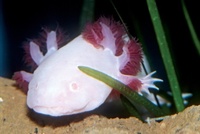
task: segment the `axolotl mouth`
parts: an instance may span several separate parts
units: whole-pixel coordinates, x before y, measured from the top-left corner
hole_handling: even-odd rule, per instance
[[[66,112],[66,110],[63,110],[67,107],[50,107],[40,106],[36,106],[32,108],[35,112],[43,114],[49,113],[49,115],[55,116],[68,115],[73,113],[69,111],[70,112]],[[61,112],[62,111],[64,112]]]
[[[37,103],[35,102],[34,104],[28,103],[27,104],[29,107],[30,108],[34,110],[36,112],[42,114],[50,115],[51,116],[55,116],[70,115],[74,114],[81,113],[85,110],[88,105],[86,102],[85,105],[82,105],[81,103],[80,107],[74,107],[73,105],[75,104],[70,103],[70,101],[67,105],[65,102],[66,101],[60,102],[53,102],[50,100],[47,102],[41,102]],[[77,106],[77,103],[76,105]]]
[[[101,104],[98,100],[98,97],[94,95],[94,97],[84,97],[85,92],[80,92],[79,89],[81,87],[79,87],[73,83],[71,86],[72,87],[68,90],[61,90],[55,93],[54,90],[50,89],[45,92],[41,95],[40,92],[34,91],[38,89],[36,87],[34,90],[29,90],[27,99],[27,103],[28,107],[34,110],[35,112],[52,116],[57,116],[70,115],[80,113],[87,111],[90,111],[91,107],[93,107],[93,105],[101,105],[102,101]],[[84,96],[79,96],[79,94],[81,94]],[[31,85],[33,83],[30,83],[30,87]],[[106,99],[103,95],[104,99]],[[37,97],[34,96],[37,95]]]
[[[116,79],[129,86],[134,90],[142,94],[143,93],[150,94],[148,87],[158,89],[154,84],[154,82],[162,81],[162,80],[150,77],[152,74],[144,76],[139,75],[141,71],[141,64],[143,56],[141,45],[133,38],[128,37],[126,31],[122,25],[111,18],[102,17],[95,22],[87,25],[81,34],[64,46],[59,48],[60,36],[59,31],[50,31],[46,30],[44,35],[46,35],[46,42],[38,40],[39,39],[31,41],[25,46],[26,56],[26,61],[33,69],[33,73],[22,71],[16,72],[13,77],[24,90],[27,94],[27,106],[37,112],[54,116],[69,115],[89,111],[99,107],[107,99],[113,88],[85,74],[78,69],[78,66],[86,66],[100,71]]]
[[[74,114],[81,113],[85,107],[81,108],[82,109],[70,110],[69,112],[69,108],[67,111],[66,106],[58,107],[57,106],[55,107],[38,106],[36,106],[32,108],[35,112],[42,114],[45,114],[45,116],[48,112],[48,115],[55,116],[70,115]]]

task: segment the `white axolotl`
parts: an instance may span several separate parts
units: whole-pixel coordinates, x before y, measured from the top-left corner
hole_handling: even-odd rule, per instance
[[[41,51],[43,46],[37,40],[30,41],[28,46],[26,46],[26,51],[29,55],[27,59],[28,62],[32,64],[37,64],[37,68],[31,73],[23,71],[16,72],[13,77],[21,87],[27,90],[27,103],[28,107],[39,113],[45,114],[53,116],[58,116],[75,114],[92,110],[100,106],[107,98],[113,89],[102,82],[91,77],[85,74],[78,69],[78,66],[86,66],[103,72],[129,86],[141,94],[145,93],[150,94],[147,88],[153,88],[158,89],[154,84],[154,82],[163,81],[159,79],[151,77],[153,72],[146,76],[139,75],[141,71],[142,53],[141,45],[133,38],[129,38],[123,26],[119,22],[115,22],[113,19],[102,17],[95,22],[87,25],[86,26],[81,35],[80,35],[61,48],[58,48],[58,38],[59,36],[56,31],[46,31],[46,52]],[[31,63],[30,60],[34,61]]]

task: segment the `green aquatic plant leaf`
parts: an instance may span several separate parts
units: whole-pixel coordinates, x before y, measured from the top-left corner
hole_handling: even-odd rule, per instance
[[[91,22],[94,18],[95,4],[95,0],[83,0],[83,2],[81,12],[79,26],[81,32],[83,28],[86,24],[86,23]]]
[[[88,67],[81,66],[77,67],[83,72],[92,77],[97,79],[111,87],[119,92],[125,97],[134,105],[135,103],[144,107],[152,114],[157,117],[165,115],[165,112],[150,101],[146,98],[136,92],[128,86],[113,78],[104,73],[101,72]]]
[[[120,98],[123,105],[128,111],[130,115],[137,118],[141,120],[143,120],[138,110],[127,98],[122,95],[120,95]]]
[[[161,54],[164,64],[168,78],[171,89],[173,95],[173,99],[177,110],[179,112],[183,110],[184,110],[184,106],[183,101],[179,84],[178,79],[176,74],[175,69],[170,52],[168,43],[166,39],[165,32],[164,34],[164,29],[162,25],[160,17],[155,0],[147,0],[147,4],[149,12],[154,28],[156,36],[160,50]]]
[[[187,24],[190,31],[191,36],[193,40],[193,42],[199,55],[200,55],[200,42],[197,35],[195,31],[195,29],[190,18],[190,16],[186,7],[184,0],[181,0],[182,7],[183,11]]]

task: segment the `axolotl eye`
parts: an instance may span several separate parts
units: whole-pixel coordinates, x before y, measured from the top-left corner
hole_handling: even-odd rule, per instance
[[[70,85],[70,90],[72,91],[76,91],[80,88],[79,87],[78,83],[74,82],[73,81]]]

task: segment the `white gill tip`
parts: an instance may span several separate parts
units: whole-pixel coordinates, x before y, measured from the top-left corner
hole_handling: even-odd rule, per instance
[[[55,31],[52,31],[48,33],[47,36],[46,45],[47,43],[47,50],[49,51],[53,51],[53,52],[57,50],[58,48],[57,40],[56,33]]]
[[[155,85],[153,84],[156,82],[162,82],[164,81],[158,78],[155,78],[151,77],[152,75],[156,73],[156,71],[154,71],[152,72],[146,76],[140,79],[142,83],[142,86],[141,91],[148,92],[146,91],[150,88],[157,90],[159,90],[159,88]]]
[[[151,77],[154,73],[155,75],[156,71],[154,71],[150,73],[144,77],[145,79]]]
[[[158,78],[153,78],[154,82],[163,82],[163,80]]]
[[[38,65],[42,62],[44,57],[42,52],[40,50],[39,46],[35,43],[31,41],[29,45],[30,45],[30,53],[31,57],[36,64]]]
[[[152,86],[149,86],[149,88],[152,88],[158,90],[160,89],[156,86],[154,85],[150,85]]]
[[[147,79],[144,81],[153,83],[156,82],[163,82],[163,80],[158,78],[153,78],[151,77]]]
[[[147,75],[151,76],[157,72],[155,71],[152,72]]]
[[[153,84],[147,84],[146,86],[149,88],[153,88],[154,89],[159,90],[159,88]]]

